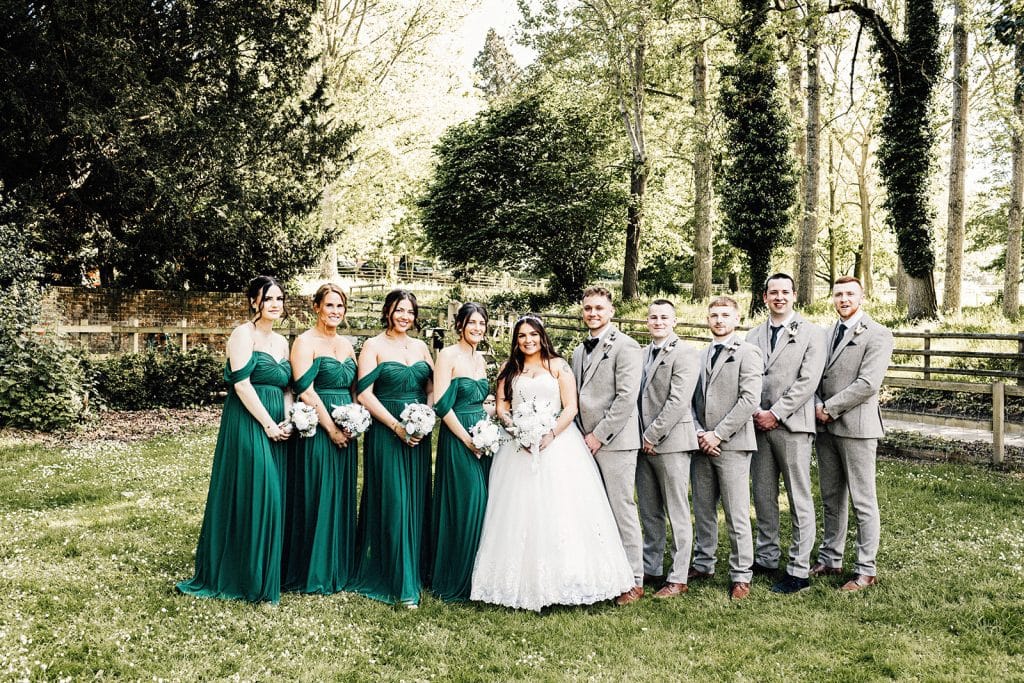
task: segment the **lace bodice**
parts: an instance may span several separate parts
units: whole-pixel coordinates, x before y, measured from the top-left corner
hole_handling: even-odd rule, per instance
[[[558,380],[551,374],[544,372],[536,376],[521,375],[515,379],[513,384],[512,409],[514,410],[520,405],[535,399],[539,402],[548,402],[559,412],[562,407]]]

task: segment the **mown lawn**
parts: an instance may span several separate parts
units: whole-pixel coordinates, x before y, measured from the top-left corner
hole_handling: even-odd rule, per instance
[[[133,444],[107,440],[50,445],[0,440],[0,679],[168,679],[607,680],[862,681],[896,679],[927,680],[1024,680],[1024,479],[975,467],[882,462],[879,479],[883,524],[879,587],[859,594],[839,595],[836,581],[818,581],[810,592],[790,597],[772,595],[759,579],[749,600],[731,605],[726,595],[725,538],[720,549],[720,572],[712,584],[695,585],[690,595],[667,601],[648,599],[629,607],[560,608],[538,615],[475,605],[446,605],[427,597],[418,611],[399,610],[351,595],[320,597],[287,595],[275,606],[192,599],[175,594],[173,584],[191,574],[193,552],[205,498],[215,431],[207,426],[174,436],[159,436]]]

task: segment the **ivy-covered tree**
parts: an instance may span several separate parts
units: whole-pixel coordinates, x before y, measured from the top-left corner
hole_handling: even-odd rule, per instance
[[[775,40],[767,28],[768,3],[763,0],[742,0],[742,20],[734,34],[737,55],[734,63],[723,68],[723,85],[721,108],[727,122],[726,137],[727,156],[719,180],[724,229],[731,244],[747,255],[752,296],[750,314],[754,315],[764,308],[760,289],[769,272],[773,250],[791,244],[790,211],[796,201],[797,184],[790,147],[789,116],[778,86]]]
[[[573,107],[557,108],[533,96],[481,112],[474,119],[449,129],[436,147],[437,164],[419,205],[425,233],[433,251],[449,263],[475,267],[530,269],[550,275],[550,292],[555,299],[570,301],[578,298],[608,251],[624,213],[625,193],[616,184],[616,173],[605,164],[610,141],[595,125],[595,117],[589,112]]]
[[[934,0],[905,0],[906,13],[902,39],[896,37],[891,25],[872,8],[856,2],[841,2],[829,7],[829,11],[850,10],[873,37],[873,44],[880,61],[880,76],[887,95],[887,102],[879,129],[878,166],[886,192],[885,204],[888,225],[897,235],[899,256],[909,278],[908,317],[913,320],[937,317],[938,309],[934,280],[935,257],[932,226],[934,215],[930,202],[929,189],[935,136],[931,123],[932,94],[940,71],[941,57],[939,50],[940,24]]]
[[[150,3],[136,0],[84,0],[68,3],[29,3],[0,0],[0,73],[4,74],[4,96],[0,100],[0,182],[21,212],[18,222],[30,235],[34,249],[48,258],[45,270],[58,282],[77,283],[85,271],[98,270],[104,285],[150,287],[235,288],[254,272],[272,272],[285,277],[313,261],[331,237],[306,220],[318,203],[324,177],[343,156],[353,128],[330,121],[320,81],[311,76],[310,19],[316,3],[300,0]]]

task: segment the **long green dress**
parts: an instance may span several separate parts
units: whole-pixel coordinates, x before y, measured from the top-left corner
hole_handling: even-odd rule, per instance
[[[486,509],[487,495],[487,472],[491,458],[487,454],[478,460],[442,421],[438,438],[433,507],[433,565],[431,588],[435,595],[448,603],[469,600],[474,562]],[[474,380],[466,377],[455,377],[445,394],[434,404],[437,414],[442,417],[452,410],[466,431],[486,416],[482,403],[488,392],[487,379]]]
[[[282,590],[295,592],[330,594],[343,590],[351,577],[355,552],[358,450],[354,439],[344,448],[336,447],[324,429],[318,427],[313,437],[293,439],[288,462],[287,489],[285,501],[285,534],[282,570]],[[353,402],[350,390],[356,374],[355,361],[350,358],[343,361],[328,356],[315,358],[310,369],[293,383],[297,396],[312,386],[329,412],[335,407]]]
[[[280,595],[280,573],[283,531],[282,482],[285,473],[286,443],[269,441],[260,422],[249,413],[234,390],[234,384],[248,378],[261,402],[276,423],[284,419],[284,389],[288,386],[291,370],[287,360],[277,361],[269,354],[256,350],[245,366],[233,372],[226,366],[224,376],[230,387],[224,406],[213,461],[209,492],[196,552],[195,573],[192,579],[176,584],[179,591],[194,596],[277,602]]]
[[[416,447],[409,447],[390,430],[392,422],[384,424],[374,420],[364,439],[363,485],[357,536],[357,569],[349,590],[386,603],[418,604],[421,590],[429,564],[429,545],[431,452],[430,435],[423,438]],[[425,388],[431,376],[430,366],[422,360],[409,366],[393,361],[384,361],[357,383],[358,394],[372,384],[374,395],[397,421],[406,404],[426,402]]]

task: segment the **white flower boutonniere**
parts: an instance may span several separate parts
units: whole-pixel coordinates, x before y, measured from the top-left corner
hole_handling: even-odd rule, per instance
[[[864,322],[860,320],[854,330],[854,336],[858,335],[867,330],[868,329]]]
[[[799,330],[800,325],[800,321],[794,320],[790,322],[787,328],[790,335],[795,336]]]
[[[612,330],[605,341],[602,346],[602,355],[606,358],[616,338],[617,330]]]
[[[734,339],[728,347],[731,350],[735,351],[739,349],[741,345],[741,341],[737,339]]]

